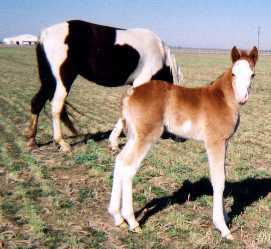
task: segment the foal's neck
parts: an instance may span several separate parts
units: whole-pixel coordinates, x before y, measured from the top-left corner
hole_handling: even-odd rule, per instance
[[[229,106],[237,111],[239,111],[239,105],[237,101],[236,100],[233,87],[232,84],[232,68],[229,68],[210,85],[210,89],[213,91],[219,91],[223,92],[223,95],[226,102]]]

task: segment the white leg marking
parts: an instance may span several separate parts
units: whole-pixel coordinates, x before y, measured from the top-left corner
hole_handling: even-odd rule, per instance
[[[135,218],[133,209],[132,186],[132,182],[133,178],[138,170],[141,162],[144,158],[151,146],[151,144],[140,145],[137,141],[130,137],[128,141],[123,149],[119,154],[116,159],[114,174],[112,193],[109,208],[109,212],[113,217],[115,221],[115,224],[119,225],[123,221],[123,217],[127,221],[130,229],[136,231],[136,229],[139,225]],[[121,217],[120,214],[120,204],[122,198]]]
[[[135,218],[133,208],[132,186],[132,182],[133,178],[136,173],[137,169],[136,170],[136,165],[131,165],[127,166],[123,166],[123,173],[122,190],[123,188],[122,197],[122,209],[121,211],[122,215],[129,225],[129,229],[132,230],[139,226],[139,225]]]
[[[118,139],[123,129],[123,123],[122,119],[119,119],[115,125],[115,126],[113,130],[110,135],[109,140],[109,145],[110,147],[113,151],[117,151],[118,149]]]
[[[122,178],[121,171],[123,167],[122,166],[122,162],[118,156],[116,159],[116,161],[114,171],[113,181],[113,185],[112,189],[111,198],[108,210],[111,215],[113,216],[114,220],[116,226],[118,226],[124,221],[121,215],[120,210],[121,201],[122,187]]]
[[[207,145],[207,150],[209,162],[210,171],[210,175],[213,188],[213,222],[216,227],[221,233],[223,237],[231,238],[230,231],[227,226],[225,222],[224,215],[224,211],[223,196],[225,181],[225,170],[224,166],[225,152],[225,144],[220,144],[210,148]]]
[[[121,212],[124,219],[128,222],[130,230],[134,230],[139,225],[135,218],[134,213],[133,207],[132,184],[133,178],[139,169],[142,161],[146,155],[150,148],[152,144],[150,143],[139,143],[139,141],[130,139],[126,150],[123,158],[124,162],[128,163],[127,165],[123,165],[122,176],[122,208]],[[129,160],[128,162],[125,160]]]

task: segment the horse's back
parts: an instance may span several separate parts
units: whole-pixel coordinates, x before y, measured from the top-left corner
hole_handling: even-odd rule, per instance
[[[43,30],[40,37],[40,41],[44,46],[49,55],[49,60],[53,68],[59,69],[63,65],[75,74],[79,74],[89,80],[101,85],[108,86],[120,86],[126,84],[140,85],[151,79],[157,79],[173,81],[169,58],[171,57],[166,46],[158,36],[150,30],[141,28],[129,29],[121,29],[87,22],[78,20],[73,20],[57,24]]]

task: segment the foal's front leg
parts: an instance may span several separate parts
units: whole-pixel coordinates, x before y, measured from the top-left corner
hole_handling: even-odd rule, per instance
[[[121,225],[124,221],[124,220],[121,215],[120,211],[121,205],[122,185],[122,161],[120,155],[118,155],[116,159],[115,168],[114,166],[113,183],[111,195],[111,198],[109,206],[108,211],[113,217],[115,225],[117,226]]]
[[[209,143],[206,144],[206,148],[208,155],[209,165],[210,171],[210,175],[213,188],[213,222],[217,229],[221,232],[222,236],[228,239],[233,239],[230,231],[226,224],[224,210],[223,195],[225,184],[225,165],[224,167],[225,159],[225,141],[219,141],[221,142]]]

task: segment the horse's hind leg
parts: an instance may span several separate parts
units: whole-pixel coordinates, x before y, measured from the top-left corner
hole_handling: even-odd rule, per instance
[[[26,137],[28,141],[27,140],[27,145],[29,149],[33,149],[37,147],[35,137],[36,137],[37,129],[39,114],[46,102],[49,97],[48,94],[48,89],[45,89],[43,85],[42,85],[37,94],[32,98],[31,103],[31,114],[30,123],[28,128],[26,132]]]
[[[67,91],[62,82],[63,81],[58,80],[54,96],[51,102],[52,115],[53,123],[53,133],[54,141],[58,144],[60,145],[62,151],[67,152],[69,152],[71,149],[70,145],[64,141],[61,129],[60,118],[61,120],[61,114],[64,107],[65,101],[66,96],[67,98]]]

